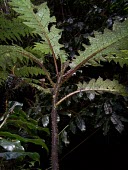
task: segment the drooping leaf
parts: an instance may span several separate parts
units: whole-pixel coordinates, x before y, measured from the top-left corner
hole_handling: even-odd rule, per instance
[[[32,32],[33,29],[32,29],[24,24],[23,25],[23,20],[18,18],[13,18],[10,20],[6,18],[5,17],[5,16],[1,14],[0,17],[0,40],[3,41],[7,42],[7,40],[9,40],[22,41],[21,36],[26,36],[33,35]]]
[[[8,137],[14,139],[16,139],[22,142],[28,143],[29,142],[34,144],[39,145],[46,149],[48,152],[48,149],[45,143],[42,139],[38,138],[34,139],[36,138],[32,139],[24,138],[16,134],[13,134],[9,132],[0,131],[0,136]]]
[[[8,77],[8,73],[5,71],[0,71],[0,85],[2,85],[3,81],[4,83],[7,78]]]
[[[6,69],[5,65],[6,67],[6,64],[10,66],[10,65],[14,66],[17,62],[18,61],[23,62],[21,63],[27,64],[27,62],[29,59],[40,65],[41,65],[43,61],[37,58],[31,53],[28,52],[21,47],[17,46],[18,45],[13,46],[9,45],[0,45],[0,61],[3,61],[1,62],[0,63],[0,67],[3,68],[4,71]]]
[[[112,114],[113,110],[112,109],[112,105],[111,107],[110,103],[106,102],[104,104],[104,111],[106,115],[108,115]]]
[[[70,129],[73,134],[77,133],[76,132],[76,126],[73,121],[70,123]]]
[[[119,133],[122,133],[123,129],[124,131],[124,126],[118,116],[114,113],[113,113],[111,117],[111,121],[114,125],[116,129]]]
[[[46,93],[51,93],[50,89],[48,88],[43,88],[42,86],[32,83],[28,83],[33,87],[34,87],[40,91]]]
[[[17,128],[21,128],[25,130],[25,131],[29,133],[29,136],[31,133],[31,136],[35,137],[33,136],[37,135],[37,131],[43,131],[47,133],[49,135],[50,133],[48,128],[44,128],[38,125],[38,121],[33,119],[32,118],[27,116],[27,114],[20,109],[21,110],[17,109],[19,110],[15,109],[17,110],[14,109],[14,113],[7,119],[6,126],[11,125],[12,125]]]
[[[23,67],[17,68],[15,70],[15,75],[19,77],[29,77],[30,75],[34,76],[32,75],[37,75],[35,76],[40,75],[44,75],[44,71],[40,68],[38,67],[34,67],[30,66],[32,67],[24,66]]]
[[[24,120],[15,120],[11,119],[13,120],[8,119],[7,122],[9,124],[11,124],[16,127],[23,128],[25,130],[30,132],[30,129],[32,133],[33,131],[33,137],[34,135],[34,134],[33,130],[37,130],[36,131],[38,130],[41,131],[44,131],[48,133],[49,134],[48,128],[46,131],[46,129],[41,127],[37,125],[35,125],[32,123],[28,121]]]
[[[47,127],[47,126],[49,123],[49,115],[45,115],[42,117],[42,121],[43,127]]]
[[[16,159],[20,157],[23,157],[28,156],[35,161],[41,162],[40,161],[40,157],[38,153],[34,152],[2,152],[4,153],[0,153],[0,157],[5,158],[7,160]]]
[[[106,135],[107,135],[108,131],[109,133],[110,127],[110,120],[108,119],[104,122],[103,127],[103,134]]]
[[[85,131],[86,129],[85,121],[83,120],[81,116],[77,116],[75,120],[77,126],[81,131]]]
[[[64,145],[68,145],[70,143],[68,139],[68,135],[67,131],[64,130],[61,134],[62,141],[66,144]]]
[[[16,152],[20,151],[24,151],[24,149],[19,140],[11,141],[4,139],[0,139],[0,146],[1,146],[8,151],[12,151]]]

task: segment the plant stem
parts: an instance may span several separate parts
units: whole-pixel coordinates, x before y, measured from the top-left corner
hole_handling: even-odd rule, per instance
[[[52,143],[51,158],[51,166],[52,170],[59,170],[59,166],[58,153],[58,133],[57,118],[57,107],[56,102],[57,104],[58,98],[59,90],[62,84],[62,78],[64,74],[65,70],[67,66],[67,64],[62,65],[64,64],[61,65],[61,71],[59,75],[58,73],[57,80],[57,81],[53,89],[53,93],[52,106],[51,118],[52,134]]]
[[[52,144],[51,157],[52,163],[51,161],[52,170],[59,170],[59,166],[58,153],[58,133],[57,118],[57,109],[56,105],[58,97],[59,89],[61,84],[61,80],[62,76],[60,75],[58,78],[57,82],[54,88],[53,94],[52,107],[51,118],[52,134]]]
[[[58,158],[58,134],[57,119],[57,111],[56,107],[53,106],[52,113],[51,111],[51,116],[52,122],[51,120],[52,128],[52,143],[51,158],[52,170],[59,170],[59,165],[58,161],[59,163]],[[53,102],[54,104],[56,99],[54,97]]]

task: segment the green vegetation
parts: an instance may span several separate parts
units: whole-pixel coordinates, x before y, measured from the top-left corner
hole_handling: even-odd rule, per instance
[[[48,151],[47,141],[37,134],[45,133],[45,136],[50,136],[49,129],[41,126],[40,121],[41,121],[47,124],[47,120],[51,115],[51,136],[52,140],[51,145],[52,145],[51,152],[51,162],[52,170],[56,170],[59,169],[58,151],[58,141],[59,136],[62,141],[68,144],[66,128],[70,127],[71,131],[75,132],[74,128],[76,128],[74,121],[71,120],[70,124],[59,133],[57,120],[58,118],[59,112],[70,105],[70,103],[74,96],[73,102],[78,103],[78,100],[81,100],[81,96],[86,95],[91,100],[95,99],[95,95],[101,95],[104,93],[111,93],[116,96],[119,95],[126,97],[127,93],[126,87],[123,85],[116,79],[111,80],[107,79],[105,80],[100,77],[96,79],[86,80],[82,79],[82,81],[78,79],[72,83],[71,81],[74,75],[81,71],[81,67],[102,67],[104,62],[113,62],[118,63],[122,67],[128,64],[128,18],[123,22],[115,21],[112,30],[106,29],[102,32],[94,31],[94,36],[88,36],[89,45],[82,43],[83,50],[79,49],[78,54],[71,59],[65,50],[64,45],[60,43],[61,35],[64,33],[62,29],[57,28],[55,17],[50,15],[50,11],[46,2],[36,6],[29,0],[12,0],[9,4],[12,11],[11,19],[7,17],[4,13],[1,14],[0,19],[1,27],[0,38],[1,42],[0,49],[0,83],[1,87],[12,79],[14,85],[8,85],[13,92],[8,91],[8,95],[16,91],[16,92],[27,87],[36,91],[36,99],[35,106],[32,102],[32,106],[24,111],[21,103],[14,102],[8,97],[7,102],[11,102],[3,115],[1,115],[0,145],[5,149],[8,149],[5,146],[13,144],[14,149],[10,150],[12,152],[2,152],[0,156],[9,160],[8,155],[10,154],[11,159],[15,158],[24,157],[27,155],[35,162],[39,162],[39,155],[36,153],[26,152],[25,149],[24,144],[32,143],[40,146],[44,148]],[[123,129],[123,124],[119,117],[114,114],[109,112],[110,116],[109,119],[105,119],[99,124],[103,125],[104,133],[107,133],[109,129],[109,120],[113,121],[114,125],[114,119],[116,120],[115,127],[121,133]],[[78,128],[82,131],[85,130],[85,124],[81,112],[79,115],[74,117]],[[29,39],[29,35],[33,39],[32,43],[24,42],[24,38]],[[40,110],[35,112],[40,114],[34,114],[33,110],[38,108]],[[104,107],[108,108],[108,102]],[[68,110],[65,110],[66,114],[68,114]]]

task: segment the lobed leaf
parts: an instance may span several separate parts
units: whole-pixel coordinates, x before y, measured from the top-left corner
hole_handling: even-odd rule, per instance
[[[33,32],[34,33],[40,35],[46,47],[48,45],[51,52],[55,58],[60,58],[63,63],[66,59],[66,53],[62,50],[60,49],[64,46],[59,43],[59,39],[61,38],[61,34],[62,30],[56,28],[55,25],[53,25],[56,21],[55,17],[50,17],[50,12],[48,7],[46,3],[44,3],[39,6],[34,6],[31,2],[30,0],[22,0],[18,1],[16,0],[12,0],[12,2],[10,2],[10,4],[15,11],[19,14],[19,18],[23,19],[25,24],[31,28],[34,29]],[[49,28],[49,24],[53,24],[52,25],[50,29]],[[44,47],[43,43],[42,45],[42,49]],[[35,11],[37,12],[34,12]],[[40,45],[41,47],[41,44]]]
[[[23,67],[17,68],[15,70],[15,74],[16,76],[25,77],[29,77],[30,75],[34,76],[32,75],[37,75],[35,76],[40,75],[44,75],[44,71],[40,68],[35,66],[35,67],[30,66],[32,67],[24,66]]]
[[[2,45],[0,45],[0,66],[4,72],[10,68],[12,69],[16,64],[17,66],[17,63],[22,63],[27,65],[30,60],[34,61],[36,63],[41,67],[43,67],[42,62],[44,62],[33,55],[33,54],[29,52],[18,46]],[[29,74],[34,75],[40,74],[44,74],[44,71],[40,68],[35,67],[31,67],[23,66],[22,68],[16,69],[16,72],[19,77],[19,75],[24,76],[28,76]]]
[[[7,42],[7,40],[11,40],[11,41],[13,40],[18,41],[22,41],[21,36],[24,36],[22,37],[26,36],[33,35],[32,30],[32,29],[24,24],[22,19],[18,18],[14,18],[11,20],[10,20],[6,18],[5,17],[4,15],[0,15],[0,24],[1,22],[0,29],[0,40],[3,41]]]
[[[97,80],[93,79],[89,82],[88,83],[84,82],[83,84],[81,83],[77,84],[78,88],[78,90],[82,91],[80,92],[84,91],[88,93],[92,93],[92,92],[96,94],[106,92],[117,94],[120,94],[126,96],[128,95],[128,93],[126,89],[123,85],[119,84],[117,80],[114,80],[112,81],[108,79],[104,80],[103,79],[99,77]]]
[[[89,40],[91,45],[83,45],[85,48],[85,52],[79,51],[79,56],[75,56],[77,57],[70,63],[71,68],[79,67],[85,64],[96,65],[96,66],[100,64],[100,61],[104,61],[109,60],[109,61],[113,59],[114,61],[114,56],[113,58],[109,57],[108,53],[109,54],[113,54],[115,51],[118,57],[121,49],[119,48],[122,44],[123,40],[128,41],[128,19],[122,23],[119,23],[117,22],[114,24],[113,31],[111,31],[107,29],[105,29],[103,34],[99,32],[94,32],[95,37],[89,37]],[[118,59],[118,62],[120,62],[122,66],[121,60],[122,62],[122,59]],[[127,61],[127,57],[126,57],[123,55],[121,55],[123,59],[123,56]],[[124,48],[126,47],[126,43],[123,47]],[[107,57],[104,57],[104,55],[107,55]],[[127,46],[126,50],[128,48]]]
[[[4,83],[8,76],[8,73],[5,71],[1,71],[0,69],[0,84],[1,86],[3,82]]]

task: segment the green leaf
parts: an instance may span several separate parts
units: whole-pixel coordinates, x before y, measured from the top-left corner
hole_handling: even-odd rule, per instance
[[[66,144],[64,145],[68,145],[70,142],[68,139],[68,133],[64,130],[63,132],[62,130],[61,137],[62,141]]]
[[[44,73],[43,61],[34,56],[33,54],[26,51],[22,48],[18,46],[2,45],[0,45],[0,66],[2,69],[4,71],[8,71],[8,72],[14,68],[14,71],[16,71],[17,76],[21,76],[25,77],[31,75],[45,75],[46,70],[46,68]],[[25,66],[25,64],[27,65],[30,60],[34,61],[40,67],[29,67]],[[17,63],[21,64],[22,62],[24,65],[23,67],[19,67],[21,66],[15,68],[16,65],[17,67]],[[4,76],[4,72],[3,71],[3,73]],[[6,75],[6,72],[5,73]]]
[[[75,120],[76,123],[78,128],[82,131],[85,131],[86,129],[85,122],[82,118],[81,116],[77,116]]]
[[[42,86],[32,83],[28,83],[33,87],[34,87],[40,91],[46,93],[51,93],[50,89],[48,88],[43,88]]]
[[[113,60],[115,63],[119,63],[122,68],[126,63],[128,66],[128,55],[127,50],[128,52],[127,48],[128,50],[128,44],[127,46],[128,42],[128,36],[124,38],[123,38],[119,41],[115,43],[108,48],[99,53],[95,56],[95,58],[99,56],[105,56],[103,57],[107,60],[105,61],[109,61],[109,62]]]
[[[24,24],[23,25],[23,20],[19,18],[13,18],[10,20],[6,18],[5,17],[5,16],[1,14],[0,17],[0,40],[3,41],[7,42],[7,40],[9,40],[22,41],[21,36],[23,36],[23,37],[27,35],[27,36],[32,35],[33,35],[32,32],[33,29],[32,29]]]
[[[0,139],[0,146],[1,146],[8,151],[24,151],[23,145],[22,147],[21,144],[19,140],[11,141],[4,139]]]
[[[15,119],[17,120],[11,119],[13,120],[8,119],[7,122],[8,124],[12,124],[12,125],[17,127],[22,128],[28,131],[29,128],[29,132],[33,133],[34,136],[33,130],[45,131],[46,132],[49,134],[51,133],[49,131],[47,127],[47,129],[45,128],[43,128],[39,126],[36,124],[36,125],[31,122],[30,123],[31,119],[27,121],[25,119],[19,120]],[[30,131],[31,129],[32,131],[33,132]]]
[[[3,82],[7,79],[8,75],[9,74],[5,71],[0,71],[0,84],[1,86]]]
[[[109,79],[103,80],[103,79],[99,77],[97,80],[93,79],[90,82],[86,83],[87,82],[77,84],[78,88],[78,89],[80,92],[84,91],[88,93],[92,93],[92,92],[96,94],[106,92],[117,94],[120,94],[126,96],[128,95],[128,93],[126,89],[123,85],[119,84],[117,80],[112,80],[114,81],[108,80]]]
[[[50,134],[49,130],[48,128],[44,128],[40,126],[38,126],[38,121],[33,119],[30,117],[28,117],[26,113],[21,110],[17,109],[19,110],[15,110],[14,108],[14,113],[10,115],[8,119],[7,120],[6,126],[10,125],[10,124],[16,127],[17,129],[18,127],[23,129],[27,131],[28,133],[32,135],[32,136],[37,135],[37,131],[43,131],[47,133],[49,136]]]
[[[107,135],[108,131],[109,133],[110,127],[110,120],[108,119],[104,122],[103,127],[103,134],[106,135]]]
[[[11,67],[9,66],[13,67],[16,63],[18,61],[22,63],[26,63],[27,60],[25,60],[29,58],[25,56],[21,53],[19,52],[17,51],[20,51],[22,52],[23,49],[21,47],[15,46],[4,45],[0,45],[0,66],[4,71],[8,69],[8,67]]]
[[[111,121],[114,125],[116,129],[119,133],[122,133],[123,129],[124,131],[124,126],[119,118],[119,116],[114,113],[113,113],[110,119],[111,119]]]
[[[39,51],[38,54],[39,52],[45,54],[50,54],[51,52],[49,47],[47,43],[45,42],[41,42],[39,43],[35,43],[34,48],[31,50],[34,52]]]
[[[5,158],[7,160],[16,159],[20,157],[23,157],[28,156],[35,161],[41,162],[40,161],[40,157],[38,153],[34,152],[33,153],[29,152],[2,152],[4,153],[0,153],[0,157]]]
[[[7,60],[8,58],[7,62],[9,59],[10,58],[14,60],[14,63],[18,62],[17,61],[17,57],[18,59],[18,60],[22,61],[25,57],[25,59],[30,59],[38,64],[39,63],[43,63],[43,61],[34,56],[32,53],[30,53],[22,48],[22,47],[15,45],[14,46],[8,45],[1,45],[0,47],[0,51],[1,57],[6,58],[4,57],[8,57]]]
[[[76,126],[73,121],[70,123],[70,129],[73,134],[77,133],[76,132]]]
[[[30,75],[34,76],[32,75],[37,75],[35,76],[40,75],[44,75],[44,71],[40,68],[35,66],[35,67],[30,66],[32,67],[24,66],[23,67],[17,68],[15,70],[15,74],[16,76],[25,77],[29,77]]]
[[[64,51],[60,49],[64,46],[60,44],[59,45],[59,40],[61,37],[62,30],[57,29],[53,23],[57,22],[56,21],[55,17],[50,17],[50,12],[48,7],[46,3],[44,3],[39,6],[35,6],[29,1],[31,0],[23,0],[19,1],[15,0],[11,0],[13,1],[9,3],[15,11],[19,14],[19,18],[23,19],[25,24],[33,29],[33,33],[40,35],[40,36],[44,42],[46,48],[47,44],[48,45],[51,52],[55,58],[60,58],[63,63],[65,61],[67,57]],[[49,27],[48,27],[51,22],[52,24],[52,26],[50,30],[49,31]],[[44,47],[43,43],[41,47],[41,43],[40,45],[40,49],[41,48],[45,48]],[[38,12],[34,12],[35,9]]]
[[[83,45],[85,48],[85,52],[79,51],[79,56],[75,56],[77,57],[70,63],[71,68],[78,68],[83,65],[85,64],[88,65],[96,65],[96,66],[100,64],[100,61],[106,61],[106,59],[112,60],[110,56],[107,54],[112,54],[116,49],[116,53],[119,57],[120,56],[118,53],[120,53],[120,49],[116,48],[116,44],[118,44],[117,47],[121,45],[125,38],[125,41],[128,41],[128,19],[122,23],[120,23],[116,22],[113,27],[113,31],[111,31],[107,29],[105,29],[103,34],[99,32],[94,32],[95,38],[91,37],[89,37],[89,38],[91,45]],[[108,55],[107,56],[105,59],[104,55]],[[121,58],[120,60],[118,58],[118,62],[120,62]],[[117,53],[117,49],[119,52]],[[123,56],[121,54],[122,58]],[[126,48],[126,45],[125,46]]]
[[[8,137],[14,139],[18,140],[22,142],[28,143],[28,142],[36,144],[36,145],[40,145],[48,151],[48,149],[44,141],[42,141],[44,140],[39,138],[35,139],[32,139],[24,138],[16,134],[13,134],[9,132],[0,131],[0,136]]]

